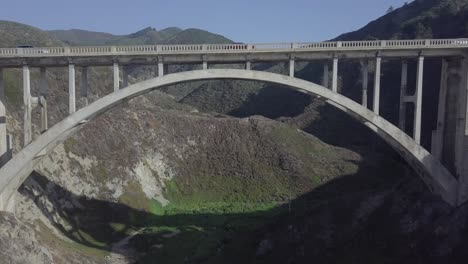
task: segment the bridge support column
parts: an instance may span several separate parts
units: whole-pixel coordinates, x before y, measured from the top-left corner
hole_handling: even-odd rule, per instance
[[[158,76],[160,77],[164,76],[165,72],[164,74],[164,65],[162,61],[161,61],[159,62],[158,63]]]
[[[41,108],[41,133],[47,130],[48,128],[48,121],[47,104],[48,86],[47,79],[46,68],[41,68],[40,71],[40,95],[38,103]]]
[[[5,95],[5,86],[4,81],[3,70],[4,69],[0,68],[0,168],[7,162],[11,159],[12,147],[11,149],[10,137],[7,133],[6,122],[6,109],[5,104],[6,100]]]
[[[128,68],[127,66],[123,66],[122,72],[123,78],[122,77],[123,81],[122,87],[124,88],[129,86],[128,73]]]
[[[71,63],[69,65],[69,114],[73,114],[76,110],[76,106],[75,89],[75,65]]]
[[[379,115],[380,105],[380,92],[381,72],[381,57],[379,56],[376,57],[375,68],[374,88],[374,89],[373,110],[375,114]]]
[[[289,75],[290,77],[294,77],[295,71],[295,61],[294,57],[291,56],[290,60],[289,61]]]
[[[408,69],[408,65],[407,61],[403,61],[402,64],[401,77],[400,96],[399,117],[399,128],[404,131],[405,131],[406,125],[406,107],[407,101],[406,103],[405,99],[407,96],[407,83],[408,77],[407,79]]]
[[[335,56],[333,59],[333,69],[332,86],[332,91],[337,92],[338,92],[338,58]]]
[[[118,62],[114,62],[113,65],[113,82],[114,92],[118,91],[120,88],[120,77],[119,66]]]
[[[441,80],[440,84],[439,97],[437,119],[437,125],[436,130],[433,131],[432,136],[431,152],[438,160],[442,160],[442,153],[444,145],[444,140],[445,120],[446,110],[447,92],[448,70],[448,63],[446,59],[442,59],[441,72]]]
[[[363,61],[361,62],[362,78],[362,103],[363,107],[367,108],[368,106],[368,74],[369,76],[368,69],[368,61]]]
[[[417,75],[417,79],[415,95],[414,102],[415,102],[414,115],[414,123],[413,136],[415,141],[419,144],[420,144],[421,138],[421,126],[422,104],[423,82],[424,62],[424,58],[423,56],[419,56],[418,60]]]
[[[24,130],[23,128],[24,136],[24,146],[28,145],[32,140],[32,129],[31,116],[32,106],[30,88],[30,73],[29,66],[27,65],[23,65],[23,91],[24,113]]]
[[[325,62],[323,69],[322,86],[327,87],[325,88],[329,88],[329,66],[327,62]]]
[[[82,67],[82,73],[81,90],[81,97],[82,97],[84,101],[84,105],[87,106],[88,104],[88,67]]]
[[[202,64],[203,70],[207,70],[208,68],[208,64],[206,60],[203,60],[203,66]]]
[[[246,61],[246,70],[251,70],[251,61]]]

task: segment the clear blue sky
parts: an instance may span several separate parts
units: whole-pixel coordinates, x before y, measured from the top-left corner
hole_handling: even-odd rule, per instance
[[[384,14],[390,6],[400,7],[406,0],[111,0],[82,0],[78,1],[62,0],[15,0],[13,1],[3,1],[0,11],[0,19],[21,22],[44,29],[66,29],[75,28],[119,34],[128,34],[149,26],[159,29],[171,26],[176,26],[184,29],[193,27],[203,29],[223,35],[235,41],[248,42],[277,42],[314,41],[330,39],[342,33],[355,30]]]

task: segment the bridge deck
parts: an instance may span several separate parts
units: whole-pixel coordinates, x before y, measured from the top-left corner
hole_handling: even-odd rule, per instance
[[[258,62],[279,61],[288,61],[292,56],[297,61],[304,61],[322,59],[327,59],[337,56],[341,58],[373,58],[378,53],[383,57],[390,58],[415,57],[422,54],[427,57],[436,56],[440,57],[459,56],[468,48],[468,39],[428,39],[426,40],[390,40],[322,42],[300,43],[243,44],[212,44],[178,45],[126,46],[69,47],[4,48],[0,50],[0,67],[19,67],[25,63],[31,66],[43,66],[47,67],[66,66],[72,60],[74,64],[86,66],[102,66],[111,65],[117,59],[120,65],[139,64],[152,64],[163,60],[165,64],[185,64],[206,62],[211,63],[242,63],[246,61]]]

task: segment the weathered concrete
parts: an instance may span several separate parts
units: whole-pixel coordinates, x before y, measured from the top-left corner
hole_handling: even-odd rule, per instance
[[[439,95],[438,109],[437,120],[437,126],[435,131],[433,131],[432,137],[431,152],[438,160],[442,160],[442,154],[444,143],[443,137],[445,128],[447,93],[448,69],[448,63],[446,59],[443,58],[441,68],[441,77]]]
[[[128,87],[129,83],[129,79],[127,78],[129,78],[128,69],[126,66],[123,66],[122,72],[123,78],[122,76],[123,81],[122,82],[122,86],[123,88]]]
[[[50,152],[56,146],[74,133],[81,127],[98,115],[111,109],[122,102],[129,99],[148,92],[163,86],[198,80],[233,79],[258,81],[288,86],[298,90],[319,96],[340,109],[354,116],[361,122],[367,125],[399,152],[420,175],[429,188],[441,196],[444,200],[453,205],[461,203],[457,199],[457,188],[458,184],[455,178],[446,170],[444,166],[420,145],[394,125],[352,100],[321,86],[302,80],[283,75],[265,72],[228,69],[212,69],[210,70],[193,71],[171,74],[138,83],[104,97],[84,108],[69,116],[51,128],[22,150],[0,170],[0,189],[2,210],[6,210],[11,204],[11,199],[20,185],[29,175],[40,158]]]
[[[113,65],[113,82],[114,92],[118,91],[120,88],[120,73],[119,66],[118,62],[114,62]]]
[[[82,72],[81,89],[81,97],[82,97],[84,101],[84,105],[87,106],[88,104],[88,67],[82,67]]]
[[[417,75],[417,79],[416,88],[414,96],[414,102],[415,106],[414,115],[413,137],[415,141],[419,144],[420,144],[421,138],[421,126],[422,104],[423,82],[424,62],[424,58],[423,56],[419,56],[418,60]]]
[[[380,93],[381,73],[381,63],[382,59],[381,56],[377,56],[375,62],[375,68],[374,87],[374,91],[373,106],[373,110],[375,114],[379,115],[380,109]]]
[[[163,62],[159,61],[161,62],[158,62],[158,76],[160,77],[164,76],[164,66]]]
[[[295,71],[295,62],[294,57],[291,56],[290,60],[289,61],[289,75],[290,77],[294,77]]]
[[[24,114],[24,119],[23,117],[24,127],[23,131],[24,135],[24,140],[23,142],[24,146],[28,145],[32,140],[32,123],[31,118],[32,109],[30,81],[30,73],[29,66],[27,65],[23,65],[23,92]]]
[[[76,90],[75,83],[75,65],[73,64],[69,64],[68,69],[69,67],[69,113],[71,114],[75,112],[76,110],[76,105],[75,88]]]
[[[249,61],[246,61],[246,65],[245,69],[247,70],[251,70],[251,61],[247,60]]]
[[[8,160],[7,156],[8,154],[8,138],[6,124],[6,118],[5,97],[5,87],[4,80],[3,69],[0,68],[0,167],[4,165]]]
[[[48,114],[47,105],[47,101],[46,97],[42,96],[40,96],[39,99],[39,105],[41,109],[41,133],[45,132],[48,128]]]
[[[338,58],[336,57],[333,58],[333,63],[332,86],[332,91],[334,92],[338,92]]]
[[[365,61],[361,61],[362,79],[362,106],[366,108],[368,107],[368,74],[369,76],[368,67],[368,62],[367,60]]]
[[[324,65],[323,69],[322,86],[328,88],[329,88],[329,67],[327,61]]]
[[[405,131],[406,123],[406,106],[407,102],[405,102],[405,98],[407,97],[407,84],[408,80],[407,78],[408,70],[408,66],[407,61],[402,61],[401,76],[400,94],[399,115],[399,128],[404,131]]]

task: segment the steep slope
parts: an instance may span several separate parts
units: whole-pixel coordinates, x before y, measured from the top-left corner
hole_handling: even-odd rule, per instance
[[[225,44],[232,43],[232,41],[228,39],[223,36],[216,34],[203,30],[191,28],[192,29],[187,29],[178,33],[165,41],[165,44]]]

